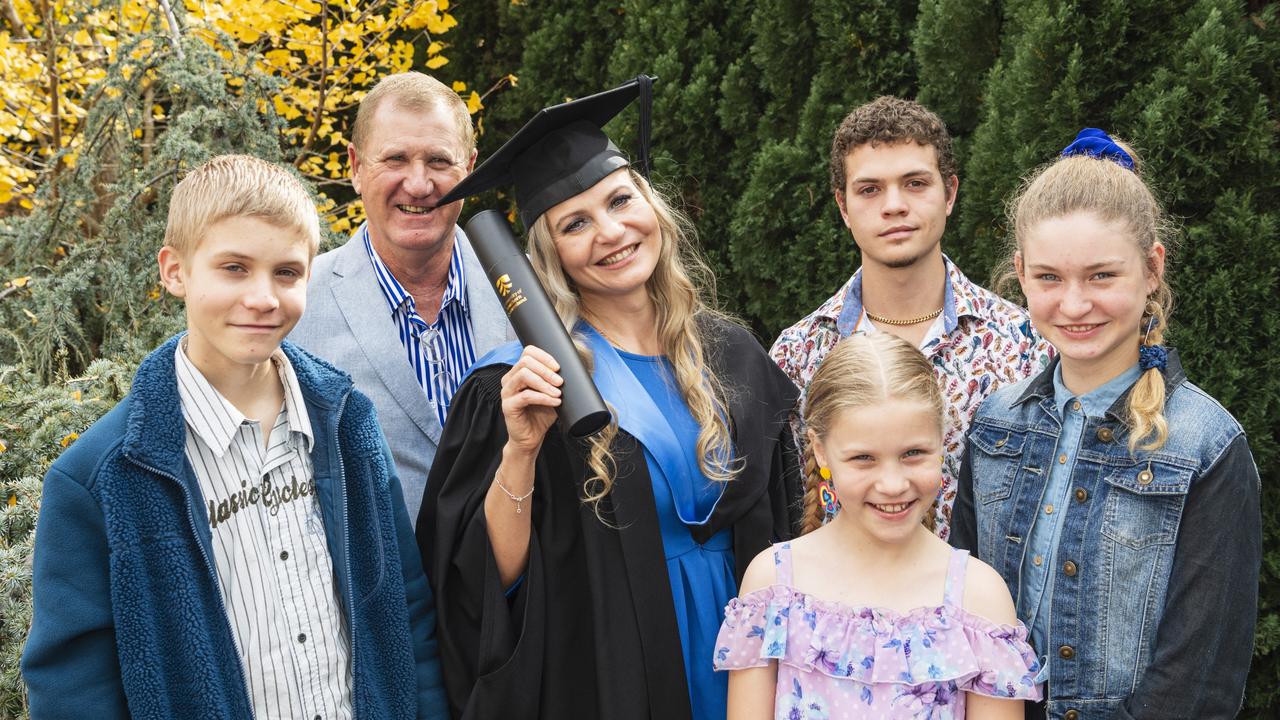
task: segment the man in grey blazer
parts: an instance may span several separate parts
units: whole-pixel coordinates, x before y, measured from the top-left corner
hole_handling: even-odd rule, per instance
[[[410,72],[385,77],[361,102],[348,151],[353,185],[365,205],[367,220],[345,244],[316,258],[308,288],[306,311],[289,339],[351,374],[357,387],[372,400],[395,462],[410,518],[415,521],[448,406],[469,366],[491,348],[514,337],[506,316],[490,287],[463,230],[456,225],[462,201],[433,210],[435,203],[472,170],[476,157],[474,133],[466,106],[455,92],[425,74]]]

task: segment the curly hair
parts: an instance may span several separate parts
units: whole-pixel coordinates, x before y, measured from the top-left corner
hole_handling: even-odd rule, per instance
[[[843,119],[833,138],[830,159],[830,178],[832,191],[843,192],[846,186],[845,159],[847,155],[862,145],[893,144],[908,141],[935,148],[939,172],[944,180],[958,174],[951,138],[941,118],[918,103],[891,96],[882,96],[856,108]],[[949,183],[945,189],[949,197],[951,191]]]

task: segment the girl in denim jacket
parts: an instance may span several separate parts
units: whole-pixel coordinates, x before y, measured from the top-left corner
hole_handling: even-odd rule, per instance
[[[1186,379],[1176,351],[1162,345],[1172,299],[1165,273],[1170,226],[1141,174],[1133,151],[1096,129],[1085,129],[1057,161],[1035,172],[1011,205],[1012,263],[1037,330],[1057,348],[1057,359],[1041,375],[995,393],[982,405],[970,431],[953,518],[952,544],[971,549],[1003,575],[1045,667],[1047,703],[1032,710],[1068,720],[1163,718],[1231,718],[1239,711],[1252,650],[1261,550],[1259,479],[1242,427],[1217,401]]]
[[[1041,698],[1034,680],[1039,667],[1000,575],[965,551],[951,548],[922,523],[932,517],[940,483],[944,402],[930,362],[912,345],[888,333],[852,336],[836,345],[813,376],[805,405],[807,487],[802,537],[761,552],[745,572],[740,597],[729,602],[716,644],[715,667],[729,673],[728,719],[838,720],[842,718],[1023,720],[1023,700]]]

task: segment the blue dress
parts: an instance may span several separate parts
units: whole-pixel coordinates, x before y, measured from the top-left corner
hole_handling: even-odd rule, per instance
[[[721,530],[702,545],[695,542],[688,527],[706,523],[725,487],[703,475],[666,477],[659,473],[653,477],[653,489],[683,654],[693,716],[697,720],[722,720],[727,712],[727,674],[714,672],[713,655],[725,605],[737,595],[731,527]],[[690,413],[678,389],[671,365],[665,357],[637,355],[618,350],[618,354],[666,418],[686,453],[696,457],[696,443],[700,427]]]

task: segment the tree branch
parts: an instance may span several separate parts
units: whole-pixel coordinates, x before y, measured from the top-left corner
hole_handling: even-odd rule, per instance
[[[315,140],[325,112],[325,104],[327,89],[327,81],[329,53],[328,28],[328,17],[329,5],[328,0],[322,0],[322,8],[321,29],[322,45],[320,74],[318,80],[318,96],[316,110],[307,136],[294,161],[295,167],[300,167]]]
[[[179,59],[185,59],[185,54],[181,45],[181,36],[179,28],[169,0],[159,0],[169,31],[174,50]]]
[[[17,13],[16,9],[11,0],[0,0],[0,10],[11,27],[13,35],[19,39],[28,39],[29,35],[23,22]]]
[[[152,108],[154,101],[154,83],[147,79],[143,96],[143,111],[142,115],[143,133],[141,149],[144,167],[150,163],[154,144],[154,122]]]
[[[59,98],[59,76],[57,65],[56,31],[57,27],[54,5],[48,0],[44,0],[43,5],[46,36],[46,65],[49,83],[48,88],[51,119],[51,143],[55,158],[51,173],[51,180],[55,181],[51,186],[51,197],[57,198],[56,180],[62,165],[61,153],[62,147],[62,133]]]

